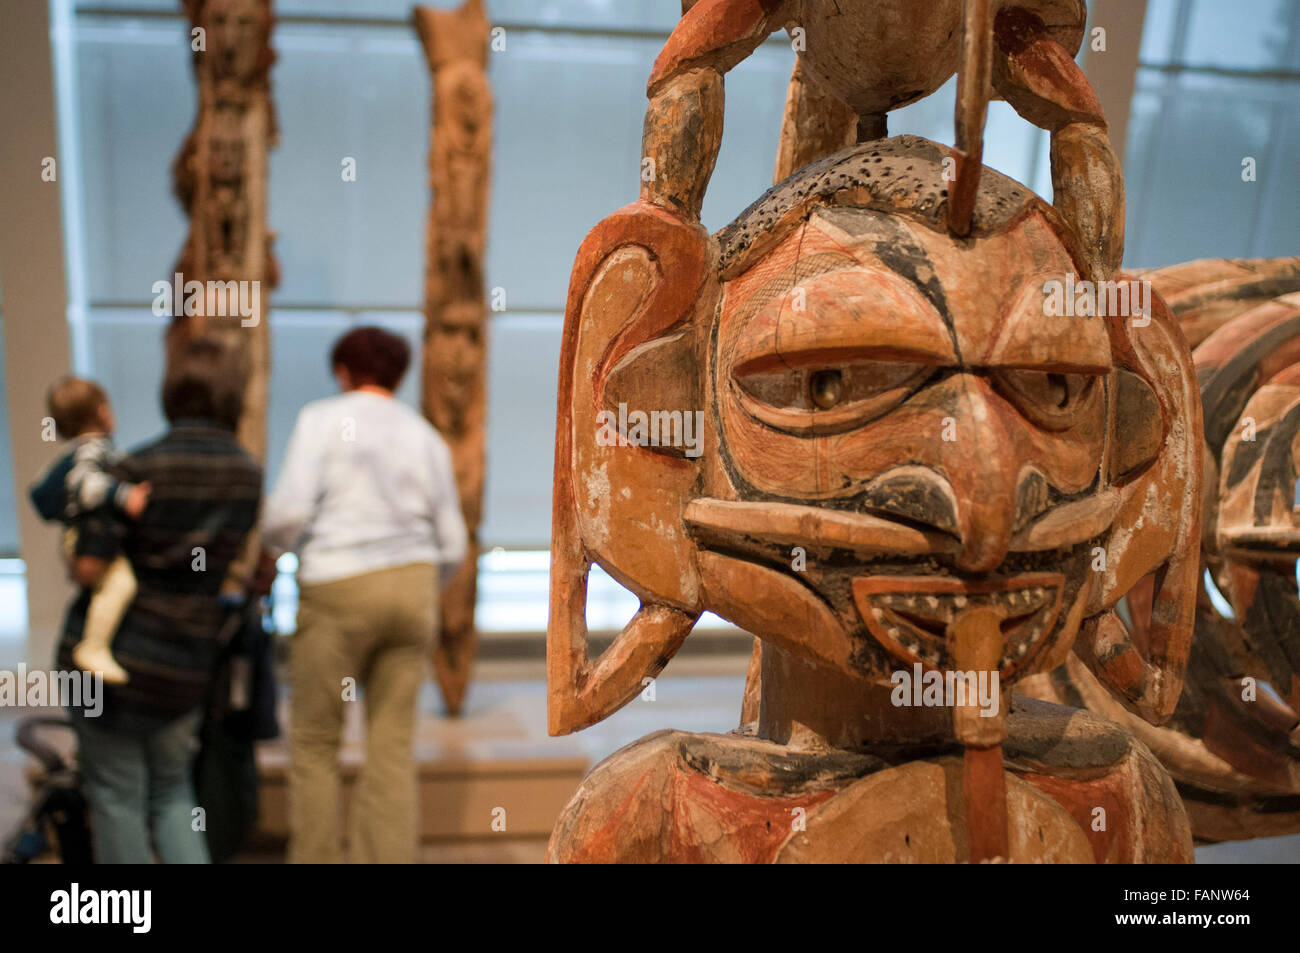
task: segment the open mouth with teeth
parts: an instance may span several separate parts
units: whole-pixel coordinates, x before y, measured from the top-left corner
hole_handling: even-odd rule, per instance
[[[857,578],[852,583],[853,598],[870,634],[893,656],[903,661],[941,670],[952,667],[949,636],[955,620],[974,608],[991,608],[1001,616],[1000,627],[1004,642],[998,670],[1005,679],[1027,664],[1044,648],[1061,610],[1066,579],[1061,573],[1033,572],[971,582],[956,578],[876,575]]]
[[[1079,540],[1052,532],[1045,538],[1026,539],[1023,551],[1014,546],[996,573],[966,576],[951,567],[959,542],[949,534],[865,513],[774,501],[758,503],[700,498],[688,503],[683,517],[699,551],[709,609],[745,629],[814,659],[885,683],[901,662],[943,671],[956,669],[955,631],[969,631],[979,617],[982,669],[996,667],[1005,681],[1060,662],[1081,621],[1093,575],[1086,570],[1097,537]],[[803,571],[786,569],[793,547],[806,550],[808,560]]]

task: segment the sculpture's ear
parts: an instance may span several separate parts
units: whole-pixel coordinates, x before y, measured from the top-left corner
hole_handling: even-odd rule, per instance
[[[1111,428],[1103,471],[1118,497],[1118,510],[1104,545],[1104,563],[1092,562],[1100,575],[1075,650],[1094,673],[1132,711],[1156,724],[1171,716],[1180,693],[1192,634],[1198,580],[1202,500],[1200,490],[1203,448],[1200,396],[1190,352],[1164,302],[1152,292],[1148,316],[1108,318],[1117,371],[1112,379]],[[1129,602],[1139,637],[1136,642],[1114,609],[1120,598],[1137,587],[1144,597]],[[1144,595],[1149,575],[1150,595]]]
[[[680,645],[701,611],[694,547],[681,522],[681,513],[697,480],[700,458],[712,428],[700,394],[705,323],[693,319],[712,314],[717,298],[716,251],[706,231],[658,207],[639,202],[610,216],[594,229],[580,249],[571,280],[561,354],[553,507],[551,619],[548,630],[548,673],[551,733],[572,731],[602,719],[643,690],[642,679],[655,676]],[[594,561],[642,599],[642,609],[596,663],[588,662],[585,614],[586,576]]]

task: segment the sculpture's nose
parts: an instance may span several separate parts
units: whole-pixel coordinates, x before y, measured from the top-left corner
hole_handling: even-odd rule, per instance
[[[1001,564],[1007,553],[1015,521],[1017,473],[1012,442],[997,408],[1001,402],[985,379],[971,374],[958,374],[943,385],[948,392],[935,431],[935,447],[917,464],[895,468],[869,484],[864,493],[865,505],[872,510],[948,533],[960,541],[955,566],[967,572],[991,572]]]

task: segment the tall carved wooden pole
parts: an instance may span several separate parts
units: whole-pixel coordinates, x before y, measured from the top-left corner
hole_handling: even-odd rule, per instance
[[[238,429],[239,441],[259,459],[264,458],[270,359],[267,298],[278,282],[278,267],[271,249],[273,237],[267,226],[268,152],[278,137],[270,94],[269,71],[275,57],[270,42],[273,19],[271,0],[182,0],[192,28],[193,61],[199,96],[196,123],[173,164],[174,189],[192,224],[174,272],[173,321],[168,334],[169,353],[180,341],[202,334],[226,340],[247,371],[244,406]]]
[[[469,551],[456,577],[442,595],[440,636],[434,652],[435,673],[450,715],[460,713],[476,651],[475,611],[478,538],[484,484],[486,408],[486,316],[484,262],[490,169],[492,98],[486,72],[490,26],[481,0],[468,0],[452,12],[416,6],[413,17],[433,78],[433,127],[429,166],[433,197],[427,229],[426,290],[422,409],[450,446],[464,518],[470,535]]]

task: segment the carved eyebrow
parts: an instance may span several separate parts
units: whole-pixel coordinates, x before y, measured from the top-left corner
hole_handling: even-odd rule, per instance
[[[861,231],[849,231],[854,235],[859,247],[869,251],[881,266],[909,282],[929,303],[947,328],[958,362],[962,359],[961,348],[948,301],[927,249],[916,238],[908,226],[896,218],[886,214],[873,214],[866,218],[857,218],[858,223],[871,223]],[[844,219],[829,215],[831,224],[842,229],[846,227]]]
[[[1068,373],[1101,374],[1109,372],[1114,366],[1105,319],[1097,317],[1065,317],[1045,316],[1043,306],[1043,274],[1034,274],[1027,277],[1007,308],[996,337],[988,346],[981,364],[991,367],[1032,369]]]
[[[900,231],[897,237],[891,240],[872,242],[872,252],[887,269],[910,282],[922,296],[926,298],[946,325],[955,342],[956,337],[946,296],[928,255],[925,250]]]
[[[777,271],[749,293],[743,305],[736,313],[736,319],[748,319],[771,302],[785,296],[798,285],[811,279],[831,272],[862,267],[862,263],[851,256],[841,252],[826,251],[799,257],[792,263]]]
[[[863,269],[861,265],[854,269],[823,273],[806,281],[806,310],[801,312],[791,307],[785,294],[781,299],[771,299],[746,322],[735,342],[732,367],[751,371],[775,366],[841,358],[888,360],[939,365],[956,361],[956,350],[950,332],[929,301],[911,284],[889,269]]]

